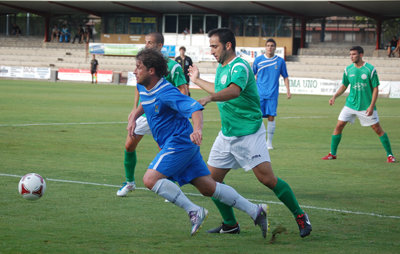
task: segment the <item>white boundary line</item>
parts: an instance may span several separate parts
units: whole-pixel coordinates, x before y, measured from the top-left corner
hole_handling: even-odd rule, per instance
[[[16,124],[0,124],[0,127],[19,127],[40,126],[52,126],[71,125],[94,125],[123,124],[127,124],[127,122],[78,122],[72,123],[74,122],[70,123],[36,123]],[[285,117],[278,117],[278,119],[318,119],[331,118],[328,116],[289,116]],[[221,120],[219,119],[211,119],[207,120],[204,120],[204,122],[218,122]],[[400,116],[378,116],[381,118],[400,118]]]
[[[373,213],[364,212],[356,211],[344,210],[331,208],[327,208],[312,206],[303,205],[300,207],[318,210],[322,210],[332,212],[344,213],[348,214],[363,215],[383,218],[398,219],[400,219],[400,216],[389,215],[385,215]],[[109,187],[118,188],[121,186],[119,185],[104,184],[98,183],[80,181],[68,180],[59,179],[45,178],[47,182],[48,181],[56,182],[69,183],[88,185],[102,186]],[[283,203],[274,201],[270,201],[251,199],[247,199],[250,201],[260,203],[267,203],[272,204],[283,205]],[[20,178],[23,176],[11,174],[0,173],[0,176]],[[192,196],[202,196],[201,194],[191,193],[185,193],[185,195]],[[148,190],[147,188],[137,187],[136,188],[136,189],[143,190]]]

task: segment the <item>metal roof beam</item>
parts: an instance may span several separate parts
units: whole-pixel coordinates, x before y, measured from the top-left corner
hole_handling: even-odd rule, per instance
[[[341,7],[355,12],[360,14],[364,16],[370,17],[379,20],[377,19],[381,20],[384,19],[381,15],[374,13],[363,10],[353,7],[347,5],[334,1],[328,1],[329,3],[337,5]]]
[[[221,12],[217,10],[201,6],[188,2],[182,1],[177,1],[180,3],[185,4],[192,7],[205,11],[212,14],[216,14],[224,17],[228,17],[228,14]]]
[[[19,10],[29,13],[35,14],[37,15],[46,17],[50,15],[49,14],[45,12],[38,11],[33,9],[22,7],[9,4],[2,2],[0,2],[0,6],[1,5],[18,10]]]
[[[89,14],[95,15],[96,16],[101,17],[101,13],[96,12],[86,9],[82,8],[69,5],[64,3],[58,2],[48,1],[48,3],[62,6],[68,8],[72,9]]]
[[[138,11],[149,14],[158,16],[162,16],[162,13],[147,9],[139,7],[126,4],[119,2],[112,1],[111,3],[125,7]]]
[[[261,6],[265,8],[273,10],[289,16],[296,17],[302,17],[305,15],[301,15],[301,14],[289,11],[276,7],[263,3],[259,2],[251,1],[251,3]]]

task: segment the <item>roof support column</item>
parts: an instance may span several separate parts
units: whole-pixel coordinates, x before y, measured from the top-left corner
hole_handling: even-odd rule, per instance
[[[301,33],[300,44],[300,48],[305,48],[305,43],[306,39],[305,41],[306,33],[306,19],[305,17],[301,17]]]
[[[44,36],[44,42],[49,42],[49,34],[50,28],[49,30],[50,17],[48,16],[43,17],[45,18],[44,27],[45,25]]]
[[[376,37],[377,35],[376,40],[376,50],[378,50],[380,48],[381,42],[382,24],[382,20],[380,19],[376,19]]]

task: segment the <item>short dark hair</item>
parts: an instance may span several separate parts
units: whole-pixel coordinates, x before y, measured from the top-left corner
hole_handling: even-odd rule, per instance
[[[208,32],[208,36],[210,39],[213,35],[217,35],[219,37],[219,41],[223,44],[226,44],[227,42],[231,42],[233,51],[235,51],[236,43],[235,36],[233,32],[228,28],[217,28]]]
[[[157,32],[153,32],[146,35],[148,36],[152,36],[154,37],[157,44],[160,43],[163,45],[164,45],[164,37],[161,33]]]
[[[360,46],[354,46],[352,47],[351,47],[350,51],[356,51],[360,54],[363,54],[364,52],[363,48]]]
[[[274,39],[270,38],[266,41],[266,44],[269,42],[275,43],[274,44],[276,48],[276,41]]]
[[[179,51],[183,49],[185,52],[186,50],[187,49],[183,46],[182,45],[179,49]]]
[[[162,55],[162,53],[157,50],[153,49],[147,49],[145,48],[138,52],[136,59],[142,62],[144,66],[146,66],[147,69],[154,68],[157,76],[159,77],[163,77],[167,75],[168,74],[167,67],[167,62],[166,58]]]

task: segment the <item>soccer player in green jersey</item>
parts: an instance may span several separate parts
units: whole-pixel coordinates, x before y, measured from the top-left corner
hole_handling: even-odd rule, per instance
[[[236,43],[234,33],[228,28],[213,29],[208,34],[210,41],[211,53],[219,63],[215,78],[215,85],[200,78],[199,69],[195,65],[189,68],[190,77],[193,82],[209,93],[209,96],[198,100],[203,106],[211,102],[217,102],[220,113],[222,128],[215,141],[211,150],[208,161],[208,167],[211,172],[211,176],[218,182],[222,182],[230,169],[242,168],[246,171],[252,170],[259,181],[272,190],[281,201],[287,206],[294,216],[298,224],[301,238],[309,235],[312,229],[308,216],[300,207],[292,190],[286,182],[274,175],[271,165],[266,140],[266,130],[263,123],[259,97],[254,74],[248,62],[236,56],[235,49]],[[240,233],[240,228],[231,207],[213,199],[223,218],[222,225],[207,232],[212,233],[227,233],[236,234]]]
[[[127,135],[125,144],[124,165],[126,181],[117,192],[117,196],[123,197],[136,188],[134,174],[137,161],[136,152],[136,148],[143,136],[151,133],[146,117],[143,115],[136,120],[135,136]],[[181,66],[176,62],[168,58],[167,59],[168,75],[164,78],[167,80],[180,90],[182,94],[188,95],[187,83]],[[145,36],[145,47],[148,49],[154,49],[161,52],[164,44],[164,38],[162,34],[157,32],[153,32]],[[135,89],[134,110],[139,104],[139,93],[137,89]],[[129,119],[132,117],[130,114]]]
[[[378,96],[378,91],[379,81],[377,73],[374,66],[362,60],[364,51],[362,47],[358,46],[355,46],[350,49],[350,58],[353,63],[351,65],[347,66],[344,72],[341,86],[329,101],[329,105],[334,105],[336,98],[343,94],[350,84],[350,92],[346,100],[346,102],[338,118],[338,121],[333,133],[331,141],[331,150],[329,154],[321,159],[326,160],[332,160],[337,158],[337,149],[342,137],[342,131],[348,122],[353,123],[356,117],[358,118],[362,126],[371,126],[378,136],[387,154],[387,162],[392,163],[396,161],[393,155],[388,135],[380,126],[378,114],[375,106]]]

